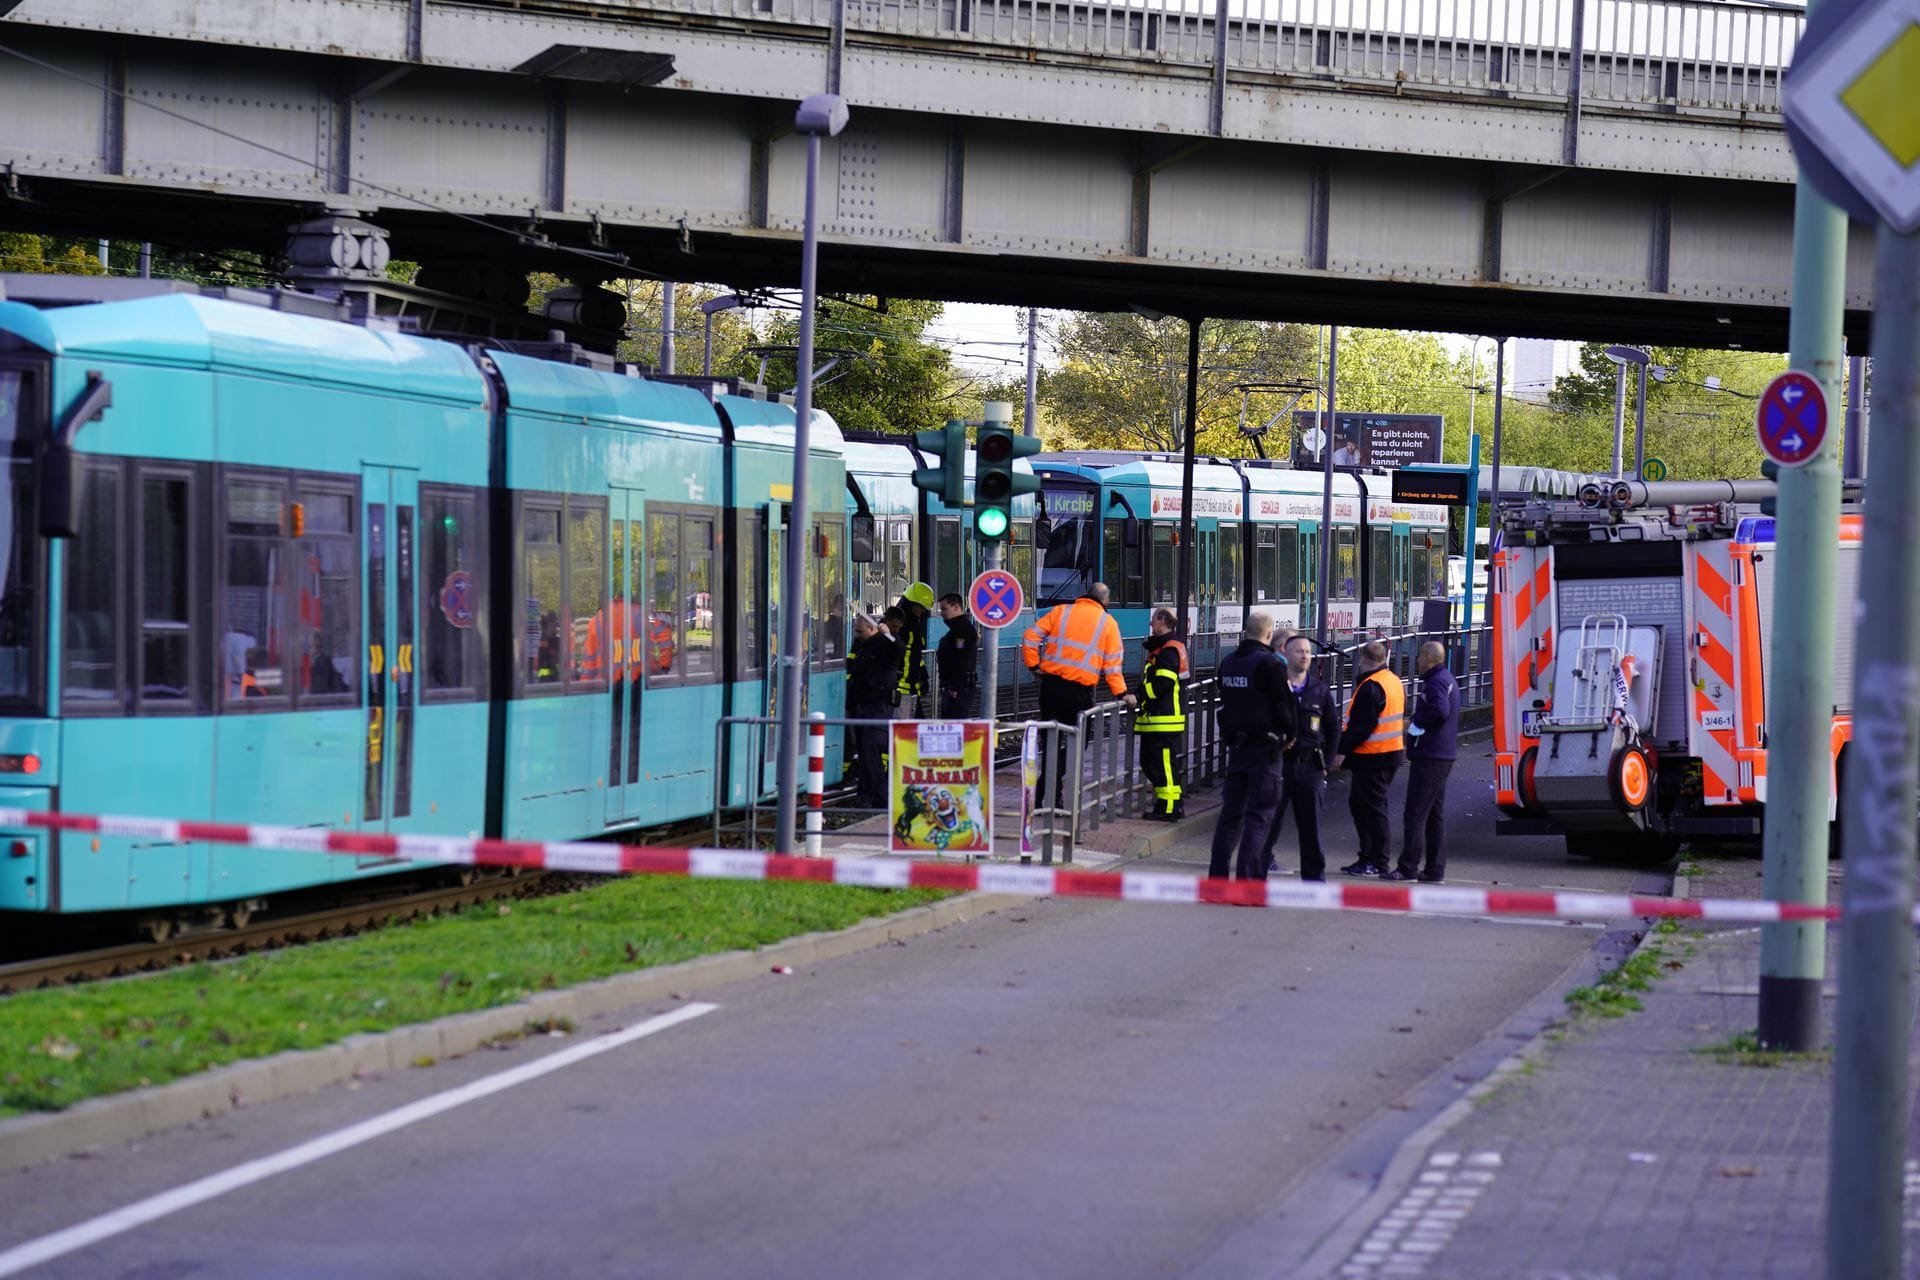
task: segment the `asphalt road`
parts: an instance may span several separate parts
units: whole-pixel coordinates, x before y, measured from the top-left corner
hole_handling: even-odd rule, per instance
[[[1400,1108],[1591,950],[1598,929],[1568,924],[1044,900],[916,940],[706,994],[717,1009],[635,1042],[95,1243],[27,1273],[35,1276],[202,1280],[231,1277],[1145,1277],[1284,1273],[1284,1259],[1261,1255],[1259,1226],[1362,1126]],[[671,1004],[561,1036],[233,1113],[185,1131],[0,1179],[0,1250],[636,1022]],[[1633,871],[1570,861],[1554,840],[1491,840],[1487,761],[1477,752],[1458,772],[1452,882],[1625,891]],[[1329,857],[1351,856],[1351,829],[1336,797]],[[1190,844],[1159,861],[1201,870],[1206,851]]]

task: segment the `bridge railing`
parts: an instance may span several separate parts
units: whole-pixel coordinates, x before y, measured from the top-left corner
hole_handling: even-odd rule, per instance
[[[1472,93],[1500,98],[1565,99],[1576,93],[1582,103],[1771,114],[1780,110],[1781,78],[1806,21],[1803,12],[1720,0],[1102,0],[844,0],[844,23],[849,30],[1207,68],[1216,61],[1216,24],[1225,22],[1225,68],[1354,83]],[[831,28],[834,0],[637,0],[636,7]]]

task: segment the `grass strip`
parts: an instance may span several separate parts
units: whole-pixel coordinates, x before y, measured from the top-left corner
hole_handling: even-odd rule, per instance
[[[835,930],[947,897],[938,890],[882,890],[809,882],[737,882],[638,877],[614,881],[572,894],[470,907],[451,914],[350,938],[171,970],[151,976],[17,994],[0,1002],[0,1116],[60,1109],[87,1098],[165,1082],[236,1061],[335,1043],[347,1037],[517,1002],[533,993],[721,952],[754,948],[802,934]]]

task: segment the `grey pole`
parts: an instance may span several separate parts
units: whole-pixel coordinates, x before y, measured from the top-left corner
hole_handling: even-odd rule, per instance
[[[1845,781],[1844,883],[1828,1191],[1827,1275],[1833,1280],[1901,1275],[1902,1271],[1903,1163],[1908,1122],[1908,1044],[1912,1021],[1914,798],[1920,777],[1915,728],[1920,716],[1920,508],[1910,501],[1920,474],[1920,233],[1899,234],[1883,224],[1877,230],[1873,342],[1880,365],[1882,408],[1891,424],[1877,448],[1882,468],[1869,478],[1860,577],[1863,614],[1857,633],[1854,740]]]
[[[1821,449],[1805,466],[1782,468],[1778,478],[1775,590],[1765,697],[1769,782],[1763,830],[1763,894],[1775,902],[1826,904],[1833,707],[1832,637],[1837,626],[1850,625],[1837,612],[1835,590],[1841,496],[1839,431],[1829,430]],[[1840,210],[1817,195],[1803,173],[1796,187],[1789,326],[1789,366],[1817,379],[1832,410],[1840,408],[1847,219]],[[1758,985],[1757,1040],[1763,1049],[1808,1051],[1821,1043],[1821,989],[1826,967],[1826,927],[1823,920],[1763,925]],[[1877,746],[1848,753],[1849,763],[1881,754]],[[1880,594],[1882,579],[1862,576]]]
[[[662,374],[671,377],[676,373],[675,329],[676,317],[676,284],[671,281],[662,281],[662,330],[659,351],[659,364]]]
[[[1317,611],[1316,632],[1321,645],[1330,643],[1328,602],[1331,584],[1333,535],[1331,519],[1332,505],[1334,434],[1337,380],[1337,326],[1329,326],[1327,357],[1326,410],[1322,425],[1322,455],[1323,487],[1320,536],[1321,540],[1318,589],[1316,596]]]
[[[1865,357],[1853,356],[1848,361],[1848,377],[1843,468],[1843,476],[1847,479],[1861,479],[1864,475],[1865,449]]]
[[[817,241],[815,216],[821,136],[835,136],[847,122],[845,101],[834,94],[813,95],[802,103],[796,118],[796,131],[806,137],[807,155],[801,270],[802,308],[800,323],[790,511],[782,579],[783,597],[775,614],[780,623],[779,730],[776,776],[776,853],[794,853],[798,798],[797,779],[801,740],[800,716],[805,575],[803,571],[811,524],[808,502],[810,428],[813,371]]]
[[[1635,479],[1645,479],[1646,433],[1646,403],[1648,376],[1648,364],[1644,362],[1637,365],[1635,473]]]
[[[1029,308],[1027,315],[1027,337],[1025,395],[1023,433],[1030,437],[1037,436],[1037,308]]]
[[[142,242],[139,253],[139,273],[141,279],[151,278],[152,242]]]
[[[1626,376],[1624,363],[1616,362],[1616,396],[1614,416],[1614,429],[1612,459],[1612,477],[1616,479],[1622,478],[1623,466],[1624,407]]]
[[[1197,409],[1201,327],[1204,320],[1190,317],[1185,397],[1186,418],[1183,445],[1182,506],[1178,528],[1176,555],[1176,607],[1180,621],[1179,635],[1184,642],[1192,643],[1192,625],[1188,612],[1193,583],[1194,556],[1193,499],[1194,470],[1197,441]]]
[[[703,364],[703,377],[711,377],[713,342],[713,312],[705,312]]]
[[[1504,368],[1504,350],[1507,337],[1496,338],[1496,377],[1493,433],[1491,442],[1490,539],[1497,536],[1499,514],[1502,447]]]

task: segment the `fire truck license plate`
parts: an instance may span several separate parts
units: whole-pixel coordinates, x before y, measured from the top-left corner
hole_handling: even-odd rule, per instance
[[[1701,712],[1701,727],[1705,730],[1711,731],[1722,730],[1731,730],[1735,727],[1733,713],[1722,711]]]

